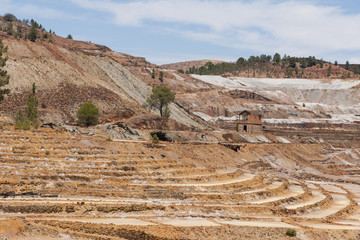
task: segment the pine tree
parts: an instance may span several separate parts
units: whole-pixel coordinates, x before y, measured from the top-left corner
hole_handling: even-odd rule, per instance
[[[175,97],[175,93],[172,92],[168,87],[164,86],[156,86],[158,87],[152,89],[152,93],[150,97],[146,100],[150,106],[158,108],[161,116],[166,116],[167,118],[170,114],[170,112],[167,107],[169,103],[174,101]]]
[[[331,74],[331,64],[329,64],[327,75],[329,78]]]
[[[273,58],[274,62],[278,64],[279,62],[280,64],[281,58],[281,57],[279,53],[275,53],[274,57]]]
[[[35,83],[33,83],[32,92],[29,96],[28,99],[26,111],[26,116],[28,119],[32,124],[34,128],[37,128],[39,124],[38,117],[38,99],[36,95],[36,87]]]
[[[162,83],[163,81],[163,75],[164,75],[162,71],[160,71],[160,74],[159,79]]]
[[[3,54],[7,52],[8,48],[4,46],[1,37],[0,39],[0,102],[4,100],[4,95],[10,93],[10,90],[1,88],[9,83],[10,76],[5,69],[4,71],[3,68],[4,66],[5,68],[6,62],[8,59],[7,57],[3,57]]]
[[[35,42],[38,36],[37,35],[37,30],[34,24],[31,28],[30,32],[27,37],[29,39],[31,40],[29,41]]]
[[[349,61],[346,61],[345,68],[347,70],[349,70],[350,65]]]

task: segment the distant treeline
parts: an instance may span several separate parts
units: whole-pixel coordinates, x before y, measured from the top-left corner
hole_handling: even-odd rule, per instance
[[[274,56],[268,55],[263,54],[259,56],[251,56],[247,59],[241,57],[235,62],[225,62],[214,64],[211,62],[206,63],[204,66],[198,67],[193,66],[185,72],[181,70],[178,72],[190,74],[209,75],[220,75],[226,73],[234,73],[246,71],[252,71],[262,69],[265,71],[269,71],[269,67],[274,66],[285,70],[285,72],[297,72],[302,69],[319,65],[320,68],[323,68],[324,63],[328,63],[321,59],[316,59],[316,56],[302,57],[293,57],[285,55],[282,58],[278,52]],[[358,74],[358,68],[349,69],[349,62],[347,61],[344,68],[348,70],[352,70],[356,74]],[[337,61],[333,62],[336,66],[338,65]]]

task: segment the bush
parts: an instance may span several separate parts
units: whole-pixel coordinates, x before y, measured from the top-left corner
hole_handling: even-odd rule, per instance
[[[15,129],[20,130],[30,130],[31,124],[31,123],[24,113],[20,110],[17,114],[15,118]]]
[[[87,127],[91,125],[96,125],[98,122],[99,114],[99,110],[93,103],[89,102],[85,102],[85,103],[81,105],[77,112],[78,123],[79,125],[83,125]]]
[[[152,137],[152,143],[156,144],[159,143],[159,136],[158,138],[157,134],[154,134]]]
[[[17,19],[14,15],[10,13],[6,13],[4,17],[4,20],[10,22],[17,20]]]
[[[296,236],[296,230],[294,229],[287,229],[286,234],[288,236],[292,237]]]
[[[72,40],[73,38],[71,34],[68,34],[67,39],[68,39]]]

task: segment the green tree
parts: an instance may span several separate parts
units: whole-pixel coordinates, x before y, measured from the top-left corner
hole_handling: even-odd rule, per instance
[[[34,128],[38,128],[39,124],[38,117],[38,109],[37,111],[38,105],[38,99],[36,95],[36,88],[35,83],[33,83],[32,90],[31,94],[28,96],[27,105],[26,109],[25,114],[20,110],[15,117],[15,129],[31,130],[30,129],[32,125]]]
[[[5,14],[3,19],[8,22],[11,22],[17,20],[17,19],[14,15],[10,13],[7,13]]]
[[[23,32],[23,28],[21,26],[17,26],[17,31],[15,35],[16,38],[22,38],[23,37],[22,30]]]
[[[31,122],[34,128],[38,128],[39,123],[38,118],[38,99],[36,95],[36,87],[35,83],[33,83],[32,90],[32,92],[28,97],[26,112],[26,115],[27,119]]]
[[[66,38],[72,40],[73,38],[71,34],[68,34]]]
[[[13,35],[13,23],[11,22],[9,22],[6,28],[6,31],[8,35]]]
[[[164,74],[163,71],[160,71],[159,79],[162,83],[163,81]]]
[[[292,58],[289,59],[289,67],[294,68],[296,67],[296,59],[292,57]]]
[[[172,92],[168,87],[164,86],[158,86],[152,89],[152,93],[148,99],[147,100],[147,101],[150,106],[158,108],[161,116],[169,115],[169,111],[166,115],[165,113],[169,110],[166,110],[169,103],[174,101],[175,97],[175,93]]]
[[[353,70],[354,74],[359,74],[359,65],[355,65]]]
[[[275,53],[274,57],[273,58],[274,62],[278,64],[279,62],[280,64],[281,58],[281,57],[279,53]]]
[[[307,66],[307,62],[305,58],[302,58],[300,62],[300,67],[302,68],[306,68]]]
[[[350,65],[349,61],[346,61],[345,68],[347,70],[349,70]]]
[[[28,39],[30,39],[30,41],[35,42],[38,36],[37,35],[37,29],[34,24],[31,28],[31,29],[28,35],[27,36]]]
[[[327,75],[329,78],[331,74],[331,63],[330,63],[328,68]]]
[[[3,54],[7,52],[8,48],[4,46],[4,45],[1,38],[0,39],[0,102],[4,100],[4,97],[5,95],[10,93],[10,90],[1,88],[9,83],[10,76],[5,69],[4,71],[3,68],[4,66],[5,68],[6,62],[8,59],[7,57],[3,57]]]
[[[98,123],[99,115],[99,110],[93,103],[89,102],[84,102],[80,107],[77,112],[78,124],[83,125],[84,125],[87,127],[91,125],[95,125]]]
[[[337,66],[338,66],[338,64],[337,60],[335,60],[334,65]]]

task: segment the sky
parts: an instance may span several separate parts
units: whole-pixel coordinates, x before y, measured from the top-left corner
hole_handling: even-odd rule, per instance
[[[157,64],[164,64],[191,60],[210,59],[229,61],[236,61],[240,56],[245,58],[262,54],[273,55],[277,53],[300,57],[314,56],[327,61],[343,63],[347,61],[360,64],[360,1],[356,0],[214,0],[65,0],[58,1],[46,0],[0,0],[0,15],[7,13],[12,13],[19,19],[34,19],[48,30],[54,31],[57,35],[66,37],[70,33],[75,40],[89,41],[106,46],[115,51],[143,57],[148,61]]]

